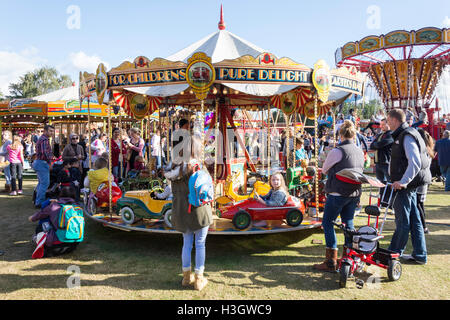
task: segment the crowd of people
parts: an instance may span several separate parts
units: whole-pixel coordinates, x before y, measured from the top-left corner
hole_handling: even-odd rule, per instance
[[[420,264],[427,264],[427,253],[425,235],[428,231],[426,224],[424,204],[428,186],[432,180],[432,163],[435,158],[440,170],[439,177],[445,181],[445,191],[450,191],[450,130],[445,130],[441,139],[435,142],[431,136],[419,126],[413,126],[416,119],[407,118],[407,113],[400,109],[393,109],[386,116],[378,112],[374,119],[378,124],[378,129],[373,128],[366,134],[358,128],[358,120],[353,109],[346,117],[338,115],[335,127],[337,135],[333,134],[332,115],[329,114],[320,121],[319,154],[327,147],[336,146],[327,153],[321,172],[327,176],[325,191],[327,195],[322,223],[326,244],[325,259],[322,263],[314,265],[314,270],[335,272],[338,265],[337,241],[333,223],[339,215],[348,227],[352,228],[355,211],[359,205],[362,192],[361,185],[346,183],[336,178],[336,173],[343,169],[350,169],[363,173],[366,154],[370,149],[375,152],[374,162],[377,179],[385,184],[390,183],[396,194],[395,201],[391,205],[395,215],[396,228],[388,250],[400,253],[402,257]],[[35,206],[41,210],[31,217],[29,221],[37,221],[44,217],[53,221],[57,210],[49,205],[46,194],[50,181],[50,171],[56,160],[61,161],[61,169],[56,178],[61,187],[60,197],[65,204],[80,200],[80,187],[87,186],[93,189],[109,177],[108,163],[110,159],[114,178],[120,180],[135,170],[143,170],[145,156],[153,158],[158,168],[168,164],[165,158],[166,139],[158,129],[147,143],[141,136],[140,129],[132,128],[126,132],[115,127],[110,140],[105,132],[95,129],[86,134],[79,135],[72,133],[59,158],[49,139],[54,136],[54,126],[46,125],[43,129],[25,136],[13,135],[7,130],[3,132],[0,154],[10,164],[3,169],[6,180],[6,189],[12,197],[22,193],[22,173],[25,160],[31,161],[38,178],[36,190]],[[207,230],[213,219],[210,206],[193,207],[193,214],[187,215],[189,187],[189,180],[199,163],[198,155],[204,146],[193,138],[190,157],[174,158],[165,169],[170,195],[173,202],[173,212],[172,221],[174,228],[183,234],[182,265],[183,277],[182,286],[192,286],[201,291],[208,280],[203,276]],[[310,162],[314,149],[314,136],[305,130],[302,135],[294,138],[293,133],[288,144],[286,133],[281,135],[280,146],[285,155],[289,143],[292,157],[288,161],[296,167],[303,161]],[[286,202],[288,194],[283,175],[275,172],[269,179],[271,188],[269,195],[255,199],[267,205],[282,205]],[[191,273],[191,252],[195,241],[196,253],[194,274]],[[413,248],[411,256],[404,253],[410,234]],[[189,130],[188,121],[182,119],[176,127]],[[70,252],[76,245],[64,249]],[[442,121],[447,120],[444,114]]]

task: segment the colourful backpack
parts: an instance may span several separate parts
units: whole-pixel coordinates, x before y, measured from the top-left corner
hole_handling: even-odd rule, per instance
[[[82,242],[84,237],[84,233],[85,221],[83,215],[83,210],[78,206],[68,204],[66,205],[62,205],[60,211],[58,223],[58,227],[56,231],[56,234],[60,242],[67,242],[71,243],[76,242]]]
[[[189,193],[188,197],[189,203],[189,208],[188,212],[192,211],[191,210],[191,205],[196,207],[200,207],[208,203],[213,201],[214,197],[214,191],[213,182],[211,177],[209,173],[204,170],[199,170],[194,172],[189,179]]]

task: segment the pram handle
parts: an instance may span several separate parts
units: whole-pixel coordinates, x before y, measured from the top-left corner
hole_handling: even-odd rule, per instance
[[[377,235],[377,232],[359,232],[354,229],[348,229],[344,223],[339,224],[334,221],[332,223],[336,226],[343,230],[345,234],[352,235],[352,236],[355,235]],[[382,235],[381,237],[383,237]]]

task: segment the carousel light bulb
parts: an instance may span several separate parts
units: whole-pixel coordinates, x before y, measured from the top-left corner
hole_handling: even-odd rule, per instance
[[[182,91],[181,90],[180,95],[184,95],[184,91]]]
[[[217,94],[217,88],[214,87],[213,90],[213,94]]]
[[[228,93],[226,88],[223,89],[223,94],[227,94]]]
[[[189,93],[192,94],[193,94],[193,90],[190,90]]]

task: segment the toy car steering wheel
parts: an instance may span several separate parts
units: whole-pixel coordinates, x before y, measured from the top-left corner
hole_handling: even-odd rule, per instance
[[[155,186],[157,187],[153,187],[150,191],[150,195],[153,199],[157,199],[155,195],[155,192],[161,193],[164,192],[164,189],[159,186]]]

